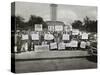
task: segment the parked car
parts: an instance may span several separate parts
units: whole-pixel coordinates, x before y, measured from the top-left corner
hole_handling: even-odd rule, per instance
[[[88,50],[89,55],[92,56],[97,56],[97,42],[91,42],[91,44]]]

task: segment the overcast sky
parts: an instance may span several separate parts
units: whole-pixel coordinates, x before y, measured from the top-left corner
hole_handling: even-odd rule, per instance
[[[91,6],[83,6],[69,5],[64,5],[60,4],[59,6],[58,4],[57,11],[57,19],[58,21],[62,21],[66,24],[70,24],[71,23],[75,20],[81,20],[82,21],[85,16],[88,16],[90,19],[95,20],[97,19],[97,7]],[[50,13],[50,4],[38,3],[24,2],[16,2],[16,6],[15,15],[18,15],[23,17],[24,19],[25,17],[25,21],[28,21],[31,14],[32,15],[41,16],[44,20],[45,21],[51,20]]]

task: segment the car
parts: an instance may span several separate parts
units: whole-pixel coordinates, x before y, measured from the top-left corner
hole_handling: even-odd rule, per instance
[[[88,52],[89,56],[87,56],[87,59],[90,61],[97,63],[97,42],[91,42],[91,44],[88,49]]]
[[[91,56],[97,56],[97,42],[91,42],[91,44],[88,50],[88,54]]]

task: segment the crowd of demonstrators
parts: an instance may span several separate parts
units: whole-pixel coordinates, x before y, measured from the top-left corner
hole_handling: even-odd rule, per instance
[[[28,51],[32,51],[36,50],[34,48],[35,45],[49,45],[49,50],[86,50],[86,47],[87,49],[89,45],[90,47],[89,34],[82,32],[83,33],[73,34],[72,32],[66,33],[68,32],[57,32],[43,31],[39,32],[37,31],[33,31],[29,29],[28,31],[24,31],[23,29],[23,31],[17,30],[15,36],[15,52],[19,53],[22,52]]]

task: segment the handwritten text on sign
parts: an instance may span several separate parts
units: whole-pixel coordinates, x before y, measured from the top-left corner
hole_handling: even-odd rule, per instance
[[[42,24],[35,24],[35,31],[42,31]]]

